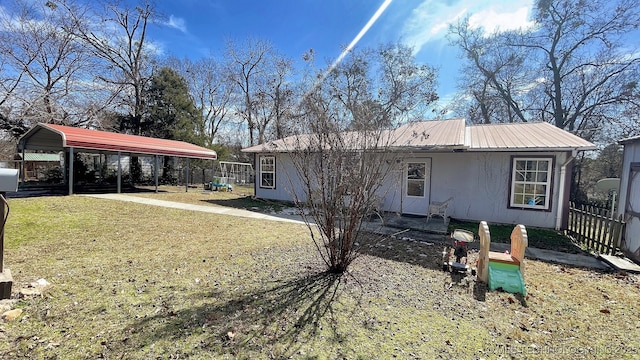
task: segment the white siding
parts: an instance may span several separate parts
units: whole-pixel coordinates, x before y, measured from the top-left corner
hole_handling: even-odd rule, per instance
[[[628,186],[630,170],[631,163],[636,162],[640,162],[640,139],[639,141],[624,143],[624,150],[622,170],[620,190],[619,199],[618,214],[623,214],[628,200],[626,197],[628,192]]]
[[[626,214],[627,204],[631,205],[635,212],[640,212],[640,192],[637,187],[637,184],[640,183],[640,179],[635,179],[634,184],[630,184],[631,163],[635,163],[640,162],[640,139],[624,143],[624,152],[622,173],[618,207],[618,214]],[[628,213],[625,217],[626,224],[624,249],[629,255],[640,261],[640,218],[630,216]],[[635,188],[630,189],[630,186],[635,186]]]
[[[452,195],[453,199],[448,212],[452,218],[480,221],[484,220],[490,223],[521,224],[528,226],[554,228],[559,207],[557,201],[559,190],[559,167],[567,158],[563,153],[535,153],[536,156],[555,156],[552,183],[552,190],[551,211],[509,208],[511,165],[512,155],[522,157],[531,156],[531,153],[492,153],[457,153],[433,154],[432,159],[431,200],[436,201],[443,201]]]
[[[521,224],[528,226],[554,228],[559,207],[558,201],[559,185],[559,169],[561,164],[566,161],[566,153],[535,153],[535,156],[554,156],[551,196],[551,211],[509,208],[510,179],[512,155],[522,157],[532,156],[530,153],[482,152],[452,152],[450,153],[425,153],[421,155],[411,154],[411,158],[431,158],[431,173],[429,197],[432,201],[442,201],[453,196],[448,213],[453,218],[478,221],[484,220],[490,223]],[[259,179],[256,179],[256,194],[258,198],[293,201],[292,189],[297,188],[303,199],[299,180],[289,155],[276,153],[276,189],[264,189],[259,187]],[[402,179],[404,162],[389,165],[394,169],[389,172],[379,193],[384,196],[384,210],[394,212],[402,212]],[[256,174],[259,170],[258,157],[263,154],[256,154]],[[424,215],[426,215],[428,204],[424,203]]]
[[[275,188],[271,189],[260,187],[260,156],[272,156],[272,154],[256,154],[256,161],[254,165],[256,170],[255,189],[256,197],[260,198],[287,201],[294,201],[293,189],[297,189],[298,193],[298,197],[300,201],[304,201],[305,199],[301,183],[298,177],[290,155],[279,153],[274,155],[276,159]]]

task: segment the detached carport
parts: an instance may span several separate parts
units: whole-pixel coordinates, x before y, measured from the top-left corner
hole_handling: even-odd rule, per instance
[[[67,177],[69,188],[69,195],[73,194],[73,164],[74,152],[83,153],[114,154],[118,155],[117,184],[117,192],[121,193],[121,168],[120,159],[123,153],[132,156],[154,156],[154,174],[156,189],[158,185],[158,156],[165,156],[186,158],[188,167],[188,159],[193,158],[200,159],[217,160],[217,155],[215,151],[185,142],[101,131],[50,124],[38,123],[20,138],[18,142],[18,149],[22,154],[23,159],[26,150],[54,152],[64,151],[65,155],[65,166],[68,170]]]

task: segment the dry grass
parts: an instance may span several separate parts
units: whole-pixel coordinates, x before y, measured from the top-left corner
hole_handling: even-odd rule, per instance
[[[15,290],[42,277],[54,284],[42,297],[21,299],[17,306],[25,311],[19,319],[1,325],[0,358],[115,358],[138,359],[163,358],[424,358],[582,358],[637,358],[640,354],[640,290],[638,277],[605,273],[532,261],[527,261],[527,298],[499,292],[489,292],[470,278],[442,272],[439,265],[441,247],[417,241],[391,240],[362,244],[362,256],[357,259],[347,276],[324,274],[304,225],[259,221],[74,196],[10,200],[11,214],[7,225],[5,263],[13,272]],[[221,194],[194,193],[181,194],[191,201],[216,200]],[[148,194],[169,200],[173,194]]]

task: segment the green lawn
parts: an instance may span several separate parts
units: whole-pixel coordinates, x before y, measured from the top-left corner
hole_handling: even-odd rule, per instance
[[[77,196],[10,199],[11,210],[5,233],[5,266],[12,270],[15,291],[42,277],[53,284],[41,297],[21,299],[15,306],[24,312],[17,320],[0,322],[0,358],[61,359],[243,358],[356,359],[387,358],[511,358],[583,358],[638,358],[639,350],[640,287],[638,277],[528,261],[526,274],[528,293],[526,298],[500,292],[491,292],[471,279],[440,271],[440,249],[425,242],[387,239],[362,243],[361,254],[347,275],[339,276],[324,273],[305,226],[216,215]],[[189,202],[211,203],[230,195],[188,192]],[[167,193],[146,195],[168,200],[172,195]]]

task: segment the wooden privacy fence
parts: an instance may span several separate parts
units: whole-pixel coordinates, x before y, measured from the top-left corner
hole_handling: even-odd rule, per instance
[[[568,227],[565,231],[566,234],[572,237],[589,249],[601,254],[615,254],[619,249],[624,231],[625,222],[622,215],[617,217],[611,215],[611,210],[590,205],[577,205],[571,201],[570,206]]]

